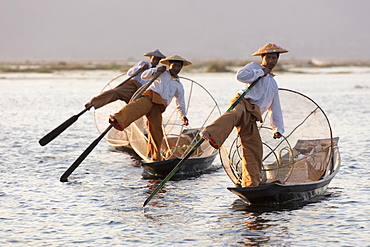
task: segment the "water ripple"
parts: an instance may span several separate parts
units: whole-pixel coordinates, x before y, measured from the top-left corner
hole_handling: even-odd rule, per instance
[[[342,168],[331,184],[326,194],[308,202],[277,207],[258,207],[248,206],[225,188],[233,185],[221,168],[195,178],[168,182],[160,192],[153,198],[148,207],[142,208],[143,203],[160,181],[153,179],[145,179],[137,160],[127,154],[114,150],[102,141],[80,165],[66,183],[59,182],[59,177],[98,135],[94,126],[92,115],[89,111],[64,133],[43,148],[39,146],[38,139],[71,116],[81,110],[84,102],[101,90],[103,77],[107,81],[116,76],[116,72],[100,75],[98,71],[91,74],[55,76],[51,75],[48,81],[35,78],[2,80],[0,108],[5,109],[0,125],[2,132],[0,139],[0,168],[1,180],[0,203],[0,219],[3,224],[0,233],[0,246],[154,246],[313,246],[366,246],[370,238],[369,213],[370,200],[367,195],[370,188],[368,162],[370,155],[366,124],[370,119],[367,113],[370,100],[367,90],[354,88],[353,80],[361,81],[361,85],[370,86],[367,79],[360,78],[363,74],[343,74],[339,77],[331,75],[324,78],[319,75],[280,75],[279,79],[284,86],[308,94],[320,104],[329,114],[335,136],[339,136],[342,161]],[[211,88],[217,101],[227,101],[225,94],[232,96],[239,86],[225,88],[221,93],[214,89],[223,87],[225,81],[234,81],[233,74],[212,75],[196,74],[188,77],[200,80],[206,88]],[[88,81],[77,78],[88,76]],[[354,123],[355,118],[363,123]],[[221,165],[217,159],[217,166]]]

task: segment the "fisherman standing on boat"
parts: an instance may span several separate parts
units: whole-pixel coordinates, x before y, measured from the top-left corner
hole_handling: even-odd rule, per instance
[[[148,121],[148,152],[147,156],[155,161],[159,161],[162,160],[160,149],[163,138],[162,123],[162,114],[173,98],[176,98],[176,104],[177,110],[184,125],[188,125],[188,119],[186,118],[185,107],[185,98],[183,86],[179,79],[178,75],[183,66],[191,65],[191,63],[185,59],[177,55],[176,55],[160,60],[161,63],[170,66],[167,71],[165,65],[157,68],[151,68],[144,72],[141,76],[143,80],[150,80],[154,78],[159,74],[160,75],[147,90],[143,93],[141,97],[131,102],[125,106],[117,113],[110,116],[109,122],[115,128],[121,131],[123,130],[136,120],[145,115]]]
[[[278,91],[278,86],[271,71],[276,65],[279,58],[279,54],[289,52],[275,44],[268,43],[256,51],[252,56],[261,56],[262,61],[261,65],[253,62],[249,63],[237,72],[236,79],[246,85],[239,91],[230,102],[229,106],[247,89],[249,85],[260,77],[261,78],[236,106],[233,110],[227,112],[222,115],[202,131],[201,135],[205,140],[209,141],[212,146],[218,149],[225,141],[235,126],[237,129],[243,149],[242,182],[235,186],[250,187],[260,185],[260,180],[262,168],[263,147],[256,121],[262,122],[262,114],[267,111],[271,114],[270,119],[270,124],[274,131],[273,139],[280,138],[284,132],[284,126]]]
[[[142,72],[148,69],[156,67],[161,59],[166,57],[158,49],[144,54],[144,56],[150,57],[150,62],[144,61],[139,61],[132,67],[128,70],[127,75],[131,76],[136,75],[126,82],[122,85],[112,89],[103,92],[97,96],[93,98],[87,103],[85,104],[85,108],[89,109],[93,106],[96,110],[97,109],[107,104],[115,101],[120,99],[128,103],[134,93],[142,86],[149,81],[141,79]],[[142,70],[137,75],[134,74],[140,69]]]

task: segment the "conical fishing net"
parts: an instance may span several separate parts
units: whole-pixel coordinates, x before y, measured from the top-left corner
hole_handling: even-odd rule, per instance
[[[201,85],[195,81],[184,77],[179,78],[184,87],[185,93],[186,114],[189,121],[189,126],[184,126],[176,109],[176,102],[174,98],[162,115],[163,119],[162,129],[164,133],[164,138],[161,149],[162,157],[163,160],[184,156],[200,138],[199,133],[204,127],[209,124],[221,114],[220,110],[216,102],[210,93]],[[113,146],[128,146],[134,150],[143,160],[151,160],[146,157],[147,153],[147,145],[148,141],[147,136],[146,117],[144,116],[133,123],[123,131],[119,131],[112,129],[108,134],[106,139],[109,144]],[[122,101],[116,101],[96,110],[95,115],[95,119],[98,130],[101,132],[107,128],[109,115],[116,113],[126,104]],[[217,151],[210,146],[208,142],[204,142],[193,154],[192,156],[201,157],[210,155]],[[104,90],[112,88],[120,83],[109,82]]]
[[[333,149],[337,144],[339,138],[332,138],[331,126],[325,113],[312,99],[300,93],[286,89],[279,89],[279,94],[284,120],[285,132],[282,139],[273,139],[273,130],[269,127],[270,119],[268,112],[263,116],[264,122],[258,124],[263,144],[263,168],[261,180],[263,183],[278,182],[285,184],[302,183],[319,180],[323,176],[327,169]],[[221,160],[226,172],[232,181],[236,184],[240,184],[242,177],[242,150],[239,138],[235,130],[220,150]]]
[[[184,126],[182,121],[176,108],[176,102],[175,98],[167,107],[164,113],[162,113],[163,120],[162,128],[164,135],[164,137],[161,148],[161,154],[163,160],[171,159],[176,157],[183,158],[187,153],[200,138],[199,133],[204,127],[210,123],[221,114],[220,110],[216,102],[210,93],[201,85],[195,81],[184,77],[180,77],[180,80],[184,87],[185,95],[186,115],[189,120],[189,126]],[[151,160],[146,157],[148,143],[145,126],[146,119],[144,117],[131,124],[131,128],[127,132],[131,147],[145,160]],[[192,155],[192,157],[202,157],[210,155],[217,151],[206,142],[204,142]]]
[[[100,134],[109,126],[109,116],[119,111],[126,103],[120,100],[116,100],[118,101],[113,102],[95,110],[94,114],[95,122],[97,128]],[[118,147],[123,146],[129,146],[129,142],[127,136],[126,131],[119,131],[113,128],[106,134],[105,138],[109,145]],[[123,81],[124,81],[123,76],[127,73],[124,73],[114,78],[103,88],[102,92],[112,89],[116,87]]]

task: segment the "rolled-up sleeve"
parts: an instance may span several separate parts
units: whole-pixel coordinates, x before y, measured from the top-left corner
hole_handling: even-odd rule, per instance
[[[251,83],[257,79],[258,78],[264,75],[264,71],[262,70],[261,66],[255,63],[251,63],[249,64],[248,64],[239,70],[237,71],[236,78],[239,81],[243,83]]]
[[[149,69],[145,71],[141,74],[141,79],[145,80],[149,80],[153,78],[154,78],[154,74],[157,72],[157,68],[153,68]]]
[[[134,75],[143,65],[147,64],[149,69],[150,67],[151,69],[151,64],[147,62],[143,61],[140,61],[137,63],[132,67],[128,70],[127,75],[130,76]]]

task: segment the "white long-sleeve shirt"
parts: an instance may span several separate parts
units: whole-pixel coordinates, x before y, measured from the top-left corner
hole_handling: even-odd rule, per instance
[[[176,78],[172,77],[169,70],[164,71],[151,85],[147,90],[151,90],[157,93],[164,99],[169,106],[173,98],[176,98],[176,108],[179,113],[181,118],[186,117],[185,93],[184,88],[178,77]],[[156,71],[157,73],[157,68],[152,68],[143,72],[141,76],[143,80],[150,80],[154,78]]]
[[[147,64],[149,70],[152,66],[152,64],[148,62],[144,61],[139,61],[132,67],[127,71],[127,75],[130,76],[134,75],[143,65]],[[146,84],[149,81],[141,79],[141,74],[143,73],[140,73],[132,78],[142,85]]]
[[[274,78],[270,73],[260,79],[254,86],[245,96],[252,104],[258,105],[262,114],[267,111],[269,112],[270,116],[270,124],[273,129],[281,134],[285,133],[284,132],[284,124],[282,112],[279,97],[278,90],[278,86]],[[238,71],[236,75],[236,79],[241,82],[245,83],[244,87],[237,93],[241,94],[246,90],[250,84],[258,78],[264,75],[263,66],[259,64],[253,62],[249,63]]]

